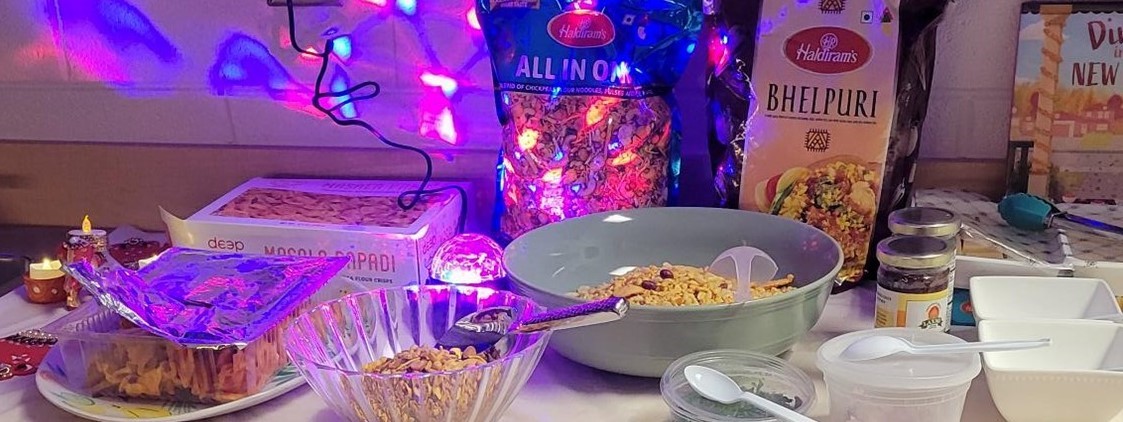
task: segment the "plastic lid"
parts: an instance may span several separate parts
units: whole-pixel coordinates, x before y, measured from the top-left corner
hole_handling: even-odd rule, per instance
[[[883,389],[902,390],[919,390],[953,388],[969,383],[982,371],[979,353],[966,353],[939,355],[914,355],[902,353],[868,361],[852,362],[843,360],[839,357],[840,353],[857,340],[876,335],[886,335],[905,339],[918,345],[929,345],[966,343],[962,339],[939,331],[902,328],[880,328],[844,334],[826,342],[818,350],[817,364],[826,376],[859,385]]]
[[[917,269],[938,268],[951,264],[955,258],[956,248],[955,244],[948,240],[934,237],[922,236],[895,236],[883,240],[877,244],[876,254],[879,261],[883,264],[901,268]]]
[[[698,365],[711,368],[726,374],[739,383],[743,389],[750,391],[755,387],[758,394],[802,413],[807,412],[813,404],[816,396],[814,384],[807,374],[786,361],[768,355],[738,350],[715,350],[695,353],[678,359],[669,366],[661,379],[660,387],[663,398],[674,414],[682,419],[691,421],[710,422],[773,421],[777,420],[749,404],[739,403],[727,405],[711,401],[702,397],[689,385],[683,372],[687,366]]]
[[[902,235],[928,236],[945,238],[957,235],[961,228],[961,218],[955,213],[946,209],[926,207],[914,207],[897,210],[891,213],[888,218],[888,227],[892,233]]]

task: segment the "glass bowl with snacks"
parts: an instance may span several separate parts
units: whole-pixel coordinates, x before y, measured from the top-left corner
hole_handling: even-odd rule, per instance
[[[816,398],[815,384],[807,374],[787,361],[774,357],[757,353],[734,350],[712,350],[687,355],[673,362],[661,378],[660,389],[663,398],[678,421],[701,422],[753,422],[773,421],[778,420],[764,411],[750,404],[742,402],[724,404],[706,399],[697,393],[689,384],[684,373],[686,366],[698,365],[716,370],[728,376],[740,385],[742,390],[750,392],[802,414],[810,410]]]
[[[357,293],[316,307],[296,319],[286,330],[285,346],[290,358],[315,390],[337,414],[349,421],[408,421],[451,420],[467,422],[496,420],[510,405],[537,365],[550,337],[549,332],[519,335],[510,338],[501,355],[494,350],[478,351],[471,347],[446,349],[434,347],[438,339],[457,320],[476,311],[497,306],[510,307],[516,320],[545,310],[528,298],[492,289],[455,286],[411,286]]]
[[[775,355],[785,352],[817,322],[843,263],[842,247],[823,231],[794,220],[761,213],[727,209],[675,207],[628,210],[574,218],[536,229],[514,240],[505,251],[505,262],[513,290],[553,309],[616,296],[629,300],[628,317],[612,324],[582,327],[555,333],[550,346],[567,358],[602,370],[635,376],[660,377],[673,361],[688,354],[705,350],[732,349]],[[774,280],[753,281],[751,300],[735,300],[736,281],[717,275],[706,268],[725,250],[739,246],[752,246],[769,255],[779,268]]]

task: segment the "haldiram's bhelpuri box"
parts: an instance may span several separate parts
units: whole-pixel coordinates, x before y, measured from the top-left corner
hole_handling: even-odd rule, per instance
[[[436,249],[456,233],[461,205],[453,193],[427,196],[412,209],[402,210],[397,203],[399,193],[418,187],[417,181],[382,181],[255,178],[239,186],[185,220],[161,210],[173,244],[178,247],[251,254],[308,256],[347,256],[352,260],[340,274],[371,287],[384,287],[416,284],[428,278],[427,269]],[[432,183],[438,187],[448,184]]]

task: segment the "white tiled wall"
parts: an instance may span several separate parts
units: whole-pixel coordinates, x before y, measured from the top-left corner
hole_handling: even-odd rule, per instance
[[[374,142],[359,130],[337,128],[323,118],[293,110],[254,91],[227,97],[214,95],[206,79],[220,42],[238,32],[261,41],[297,81],[311,84],[316,62],[301,58],[281,41],[285,25],[283,9],[266,7],[264,0],[0,0],[0,104],[0,139],[309,146],[371,146]],[[1005,149],[1018,0],[958,0],[941,30],[938,62],[922,153],[931,158],[1002,158]],[[384,95],[360,106],[361,115],[394,138],[433,148],[449,148],[444,142],[420,139],[416,134],[420,98],[418,78],[423,69],[434,68],[417,33],[425,32],[443,69],[455,72],[473,57],[479,41],[464,19],[473,0],[417,0],[421,22],[416,25],[382,8],[348,0],[347,15],[320,15],[306,10],[300,15],[302,43],[315,44],[326,23],[342,21],[341,28],[356,28],[356,60],[346,66],[352,81],[368,78],[382,83]],[[458,148],[493,149],[498,138],[486,59],[466,69],[453,112],[463,137]],[[98,7],[134,6],[179,51],[175,59],[161,58],[136,43],[111,43],[87,17]],[[679,91],[684,105],[698,104],[702,77],[696,66]],[[689,131],[687,150],[705,151],[701,130]],[[687,128],[703,128],[700,112],[687,113]]]

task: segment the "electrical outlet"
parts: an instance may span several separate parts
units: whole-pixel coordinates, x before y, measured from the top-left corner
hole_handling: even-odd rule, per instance
[[[338,7],[342,6],[342,0],[292,0],[294,7],[314,7],[318,6],[331,7]],[[286,7],[288,0],[267,0],[268,6],[277,7]]]

